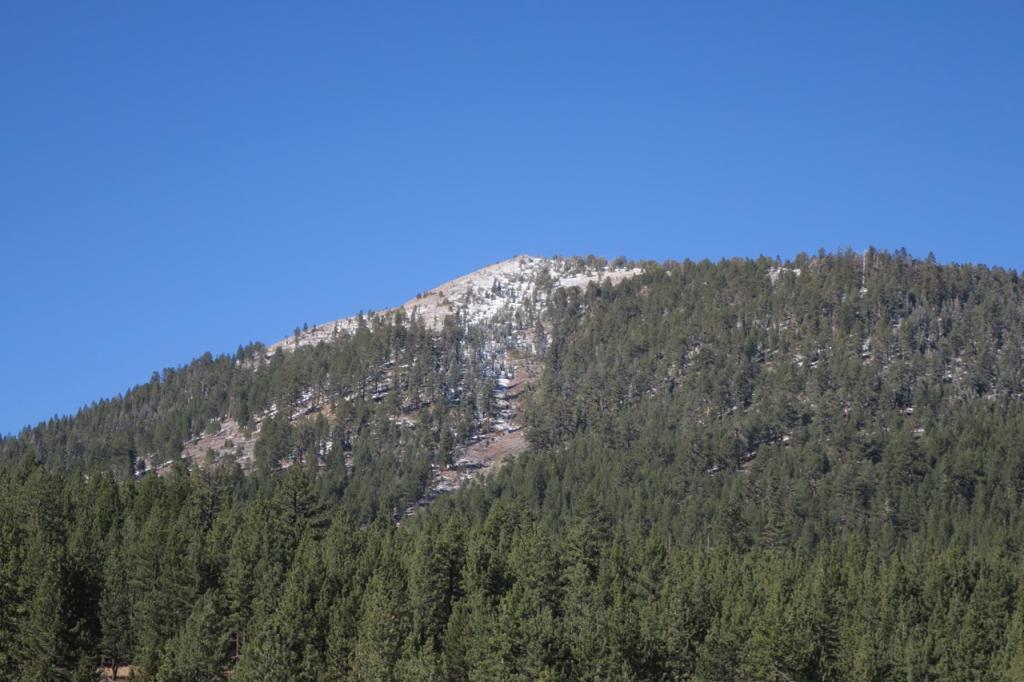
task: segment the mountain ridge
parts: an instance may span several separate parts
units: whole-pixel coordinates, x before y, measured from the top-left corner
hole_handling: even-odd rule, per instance
[[[543,305],[545,293],[535,297],[538,279],[544,276],[550,278],[552,289],[574,286],[585,286],[592,281],[607,279],[613,283],[640,273],[641,268],[592,264],[581,258],[539,257],[522,254],[481,268],[438,285],[397,306],[373,313],[376,317],[392,315],[401,310],[407,316],[418,319],[429,329],[439,331],[447,317],[461,313],[469,323],[489,322],[496,314],[510,311],[526,303]],[[361,313],[319,324],[295,333],[270,345],[266,351],[271,354],[278,349],[289,350],[334,339],[341,333],[352,333],[367,316]]]

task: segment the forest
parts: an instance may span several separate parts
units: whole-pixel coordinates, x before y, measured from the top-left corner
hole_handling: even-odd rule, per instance
[[[375,317],[335,342],[269,355],[259,343],[155,375],[148,384],[0,440],[0,671],[12,680],[99,680],[101,667],[138,680],[1004,680],[1024,680],[1024,285],[1016,271],[945,263],[871,249],[770,258],[642,263],[643,273],[619,283],[554,290],[534,316],[477,327],[453,318],[438,332],[401,317]],[[511,335],[532,335],[541,372],[523,400],[529,449],[492,476],[407,517],[399,512],[423,494],[432,465],[444,465],[496,408],[490,397],[503,357],[494,343]],[[231,456],[177,462],[160,476],[144,463],[177,459],[184,442],[230,418],[244,429],[263,419],[250,468]],[[294,422],[287,415],[310,394],[322,395],[323,411]]]

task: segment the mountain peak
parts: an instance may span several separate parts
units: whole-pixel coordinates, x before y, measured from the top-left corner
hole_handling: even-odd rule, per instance
[[[486,323],[505,315],[514,315],[517,310],[542,305],[552,290],[575,286],[584,287],[591,282],[606,280],[616,283],[640,273],[641,269],[622,262],[609,263],[602,258],[560,257],[540,257],[523,254],[484,267],[421,293],[400,305],[377,313],[385,316],[403,309],[410,318],[415,317],[428,328],[438,330],[443,326],[446,317],[459,313],[466,324]],[[320,324],[272,344],[267,350],[271,354],[278,349],[287,350],[329,341],[344,333],[353,333],[358,327],[360,316],[356,315]]]

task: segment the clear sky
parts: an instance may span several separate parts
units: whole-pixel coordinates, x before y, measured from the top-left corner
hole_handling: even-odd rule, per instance
[[[515,254],[589,254],[655,259],[771,255],[868,245],[1021,269],[1024,265],[1024,8],[1022,2],[706,2],[240,3],[32,1],[0,5],[0,434],[113,394],[205,352],[230,352],[247,340],[275,341],[303,322],[314,323],[397,303],[449,278]]]

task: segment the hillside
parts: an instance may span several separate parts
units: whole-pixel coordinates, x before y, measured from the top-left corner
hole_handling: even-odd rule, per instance
[[[0,453],[11,462],[27,456],[47,464],[77,469],[104,468],[135,477],[167,474],[175,467],[238,466],[244,473],[280,471],[297,464],[322,471],[334,487],[353,485],[361,498],[354,510],[367,519],[385,508],[397,517],[496,469],[526,447],[520,418],[522,390],[536,378],[541,348],[546,341],[543,312],[553,291],[593,284],[613,285],[642,271],[622,261],[610,264],[602,259],[517,256],[440,285],[395,308],[319,324],[270,345],[241,346],[233,358],[205,356],[183,368],[166,371],[120,397],[84,408],[78,415],[40,425],[0,444]]]
[[[253,344],[230,357],[206,357],[69,418],[41,425],[1,444],[0,494],[0,664],[28,679],[114,662],[132,663],[144,679],[359,679],[1024,680],[1024,284],[1016,272],[871,250],[717,262],[608,263],[600,259],[512,259],[431,290],[392,310],[321,324],[267,347]]]

